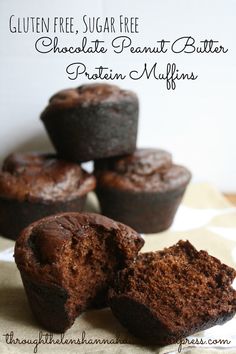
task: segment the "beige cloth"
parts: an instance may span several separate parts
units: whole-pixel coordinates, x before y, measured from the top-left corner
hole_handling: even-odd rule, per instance
[[[83,344],[39,344],[37,348],[36,344],[7,344],[5,334],[14,333],[14,340],[38,341],[41,329],[31,314],[25,295],[19,274],[14,262],[0,261],[0,286],[0,354],[32,353],[37,349],[37,353],[111,353],[115,354],[134,353],[177,353],[178,345],[174,345],[161,348],[147,346],[129,335],[113,316],[109,309],[86,312],[76,320],[73,326],[65,333],[64,342],[69,339],[85,341]],[[145,235],[146,244],[143,251],[157,250],[175,243],[180,239],[188,239],[199,249],[204,249],[220,259],[227,264],[236,267],[236,210],[217,190],[206,184],[197,184],[189,187],[173,226],[171,230],[154,235]],[[192,338],[230,339],[234,330],[236,321],[235,318],[225,325],[215,327],[207,331],[198,334]],[[212,347],[206,349],[197,345],[188,347],[183,345],[184,353],[219,353],[221,349]],[[14,242],[0,237],[0,253],[2,258],[7,256],[9,249],[14,246]],[[224,353],[236,353],[236,345],[235,340],[224,350]],[[94,196],[90,196],[89,208],[96,209],[96,203]],[[111,343],[96,344],[96,339],[110,341]],[[112,344],[118,339],[126,343]],[[53,340],[59,339],[61,335],[54,335]],[[45,335],[45,330],[41,334]]]

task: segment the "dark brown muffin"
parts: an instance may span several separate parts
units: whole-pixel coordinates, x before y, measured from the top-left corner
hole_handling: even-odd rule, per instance
[[[97,187],[96,192],[101,205],[102,213],[107,216],[131,226],[139,232],[148,233],[153,233],[162,231],[168,228],[172,223],[176,212],[191,177],[190,172],[184,167],[173,164],[171,156],[168,152],[158,149],[138,149],[131,155],[121,157],[96,161],[95,166],[95,172],[97,179]]]
[[[0,233],[5,236],[15,239],[23,228],[32,222],[42,217],[64,211],[81,211],[84,205],[87,193],[95,188],[95,177],[84,171],[78,164],[72,163],[57,159],[55,155],[32,153],[16,153],[7,157],[4,162],[0,176]]]
[[[135,150],[137,133],[138,117],[138,100],[136,95],[132,91],[122,90],[117,86],[105,84],[91,84],[87,85],[83,85],[77,88],[60,91],[51,98],[48,105],[41,115],[41,118],[52,141],[59,155],[64,158],[74,161],[87,161],[107,157],[131,153]]]
[[[63,332],[72,325],[76,317],[88,308],[105,306],[107,301],[107,292],[117,271],[125,267],[137,254],[145,242],[135,231],[124,225],[97,214],[81,213],[63,213],[42,219],[32,224],[24,230],[16,241],[15,252],[15,260],[20,272],[31,309],[40,324],[48,330],[55,332]]]
[[[236,292],[231,285],[236,275],[236,271],[221,262],[204,251],[198,251],[187,241],[179,241],[176,245],[157,252],[144,253],[139,255],[134,263],[127,268],[119,272],[113,289],[109,291],[109,302],[113,313],[126,328],[134,335],[144,339],[149,343],[155,343],[161,345],[173,343],[196,332],[207,329],[215,325],[222,324],[232,318],[236,311]]]

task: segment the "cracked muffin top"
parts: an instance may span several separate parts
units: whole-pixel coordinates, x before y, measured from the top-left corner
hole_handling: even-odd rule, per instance
[[[177,165],[172,162],[172,157],[169,152],[159,149],[147,149],[137,149],[133,154],[121,157],[98,161],[95,164],[95,169],[98,180],[99,187],[110,187],[124,190],[143,191],[148,191],[165,192],[174,190],[183,187],[184,189],[189,182],[191,177],[190,171],[185,167]]]
[[[78,106],[87,107],[85,106],[95,105],[103,103],[110,103],[122,101],[127,102],[134,100],[138,102],[138,98],[134,92],[128,90],[124,90],[115,85],[106,84],[100,83],[102,84],[88,84],[82,85],[76,88],[65,89],[60,91],[55,94],[50,98],[49,103],[45,110],[42,114],[42,119],[44,119],[44,114],[48,111],[52,109],[62,109],[70,107]]]
[[[62,201],[68,201],[83,195],[94,189],[96,184],[95,177],[89,174],[81,168],[78,164],[58,159],[55,155],[50,154],[30,153],[13,153],[6,158],[3,163],[2,170],[0,173],[0,196],[7,199],[16,199],[20,201],[43,201],[47,202]]]

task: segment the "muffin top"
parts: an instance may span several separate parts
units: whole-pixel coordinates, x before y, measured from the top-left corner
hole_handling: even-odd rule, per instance
[[[70,108],[76,106],[86,107],[104,103],[108,104],[122,101],[126,102],[133,101],[138,101],[136,94],[134,92],[120,89],[118,86],[107,84],[102,83],[100,84],[90,84],[82,85],[76,88],[67,89],[59,91],[50,98],[49,103],[45,110],[42,114],[42,119],[45,113],[49,110]]]
[[[95,177],[86,172],[77,164],[58,159],[53,154],[27,153],[13,153],[7,157],[3,163],[2,170],[0,173],[0,197],[8,199],[15,199],[21,201],[41,201],[45,202],[64,201],[70,200],[83,195],[94,189],[96,184]]]
[[[121,157],[98,161],[95,164],[95,168],[99,187],[108,187],[118,189],[134,191],[146,191],[165,192],[174,190],[185,186],[190,182],[191,174],[187,168],[173,164],[171,154],[166,151],[159,149],[137,149],[133,154]]]
[[[73,264],[71,260],[75,256],[74,266],[76,267],[79,259],[84,259],[81,265],[82,270],[86,262],[99,255],[99,247],[98,243],[108,251],[114,249],[121,264],[134,258],[145,242],[138,233],[129,227],[99,214],[91,213],[65,212],[43,218],[33,223],[23,230],[17,240],[15,247],[15,260],[20,270],[32,275],[40,281],[46,280],[60,283],[63,276],[63,269],[71,268]],[[98,257],[98,272],[101,267],[102,259]],[[64,272],[64,278],[68,278],[68,272]],[[98,242],[95,247],[94,243],[95,237]],[[93,276],[96,277],[96,272],[93,268]],[[112,257],[112,252],[109,256]]]

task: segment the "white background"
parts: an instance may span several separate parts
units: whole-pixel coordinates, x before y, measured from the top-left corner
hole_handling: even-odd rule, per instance
[[[175,161],[186,165],[193,171],[194,181],[206,181],[214,184],[223,191],[236,191],[236,145],[235,130],[236,54],[236,0],[178,0],[118,0],[55,1],[41,0],[1,0],[0,5],[0,61],[0,157],[1,161],[11,151],[41,150],[46,151],[53,150],[38,115],[45,106],[49,97],[55,92],[63,88],[78,86],[87,80],[81,79],[70,81],[66,76],[65,67],[73,61],[82,61],[92,70],[94,66],[105,65],[118,72],[127,71],[127,68],[140,67],[143,62],[156,63],[163,69],[168,62],[176,62],[180,70],[185,72],[194,71],[199,77],[196,81],[178,82],[176,91],[166,91],[165,83],[153,80],[125,81],[114,82],[125,88],[133,89],[138,93],[141,107],[138,146],[161,147],[171,151]],[[40,54],[35,51],[34,43],[42,34],[13,34],[9,32],[9,17],[13,14],[17,17],[37,16],[52,17],[59,16],[81,18],[85,13],[89,16],[113,16],[118,18],[121,14],[128,16],[139,17],[139,33],[132,36],[136,44],[151,45],[164,38],[172,41],[178,37],[190,35],[199,40],[212,39],[217,40],[229,50],[227,54],[198,54],[132,55],[128,54],[118,55],[100,55]],[[65,44],[80,42],[82,36],[58,35]],[[108,41],[119,34],[95,34],[90,35],[91,39],[104,38]]]

